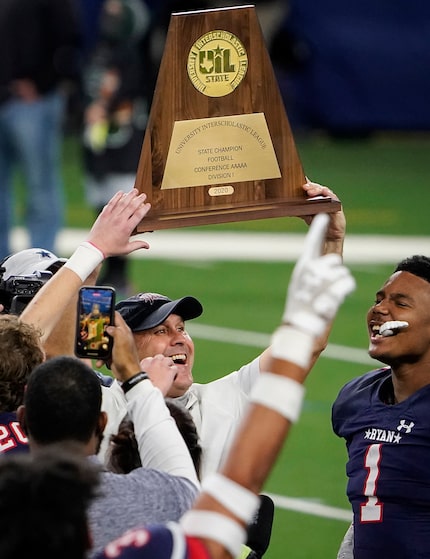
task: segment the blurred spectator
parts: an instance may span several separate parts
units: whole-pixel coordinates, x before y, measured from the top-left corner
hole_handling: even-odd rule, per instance
[[[63,224],[63,190],[60,169],[63,121],[67,87],[75,83],[79,76],[79,51],[81,44],[81,22],[75,0],[0,0],[0,50],[3,54],[0,62],[0,259],[11,252],[9,234],[14,221],[14,178],[15,164],[19,167],[25,182],[25,215],[22,219],[29,230],[31,246],[41,246],[54,252],[57,233]]]
[[[79,4],[79,8],[82,16],[83,42],[83,49],[84,57],[88,56],[96,46],[98,38],[98,24],[102,7],[105,0],[77,0]]]
[[[146,88],[146,71],[141,43],[144,39],[149,27],[150,14],[144,0],[105,0],[101,9],[97,34],[98,38],[85,66],[83,83],[85,104],[83,134],[85,187],[88,203],[98,213],[116,191],[133,189],[147,119],[148,107],[148,92]],[[127,262],[126,256],[117,256],[106,259],[99,283],[111,285],[124,295],[128,293]]]

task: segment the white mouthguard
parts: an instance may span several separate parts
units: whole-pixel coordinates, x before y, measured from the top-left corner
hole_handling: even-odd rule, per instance
[[[407,328],[409,325],[409,323],[405,321],[388,321],[381,325],[379,332],[383,337],[393,336],[398,330]]]

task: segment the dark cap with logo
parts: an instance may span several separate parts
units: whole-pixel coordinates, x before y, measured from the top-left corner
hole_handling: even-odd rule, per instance
[[[125,321],[133,332],[143,331],[157,326],[166,320],[169,315],[174,314],[181,316],[184,321],[199,317],[203,313],[203,308],[200,302],[195,298],[191,296],[186,296],[179,299],[172,300],[162,294],[145,292],[137,294],[117,303],[116,310],[120,312]]]

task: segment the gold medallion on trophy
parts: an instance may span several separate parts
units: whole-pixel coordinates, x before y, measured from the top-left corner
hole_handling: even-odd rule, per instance
[[[194,44],[189,53],[187,67],[188,75],[195,88],[201,93],[210,97],[220,97],[230,94],[241,82],[246,74],[248,66],[248,59],[246,51],[240,40],[233,34],[224,30],[215,30],[201,36]]]

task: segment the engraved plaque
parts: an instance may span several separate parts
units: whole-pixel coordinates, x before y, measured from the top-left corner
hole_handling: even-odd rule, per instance
[[[137,232],[179,227],[284,216],[297,216],[337,211],[341,203],[326,199],[308,200],[302,189],[305,177],[254,6],[245,6],[175,13],[171,17],[138,167],[135,186],[147,195],[153,207],[138,228]]]
[[[161,189],[190,187],[203,185],[233,183],[274,178],[280,178],[281,174],[265,118],[263,113],[183,121],[175,123],[161,186]]]

